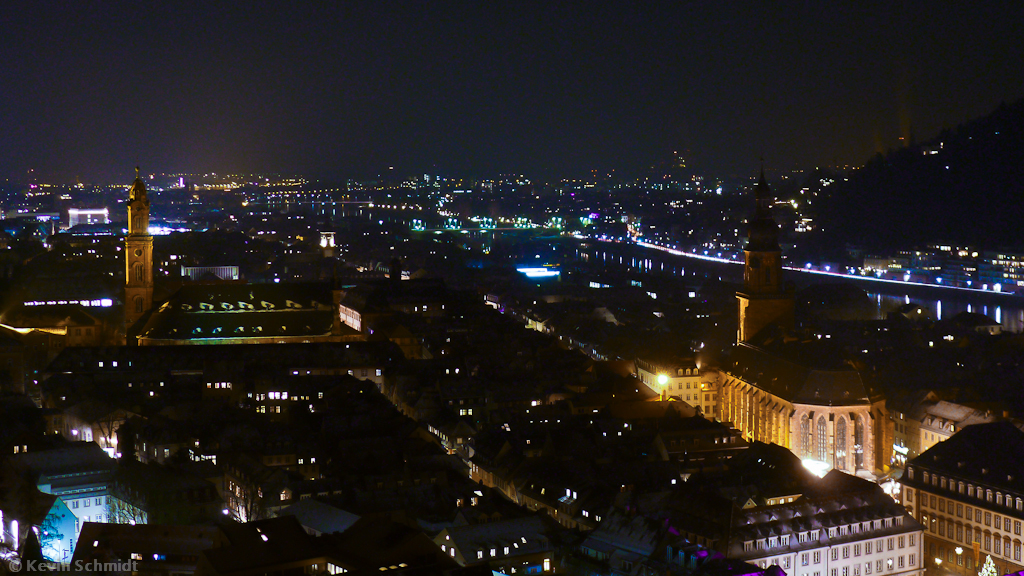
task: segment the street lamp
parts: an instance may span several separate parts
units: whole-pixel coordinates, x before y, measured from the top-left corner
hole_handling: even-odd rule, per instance
[[[957,566],[963,567],[963,562],[962,558],[963,548],[959,546],[957,546],[954,550],[957,556]]]
[[[668,376],[664,374],[660,374],[657,378],[657,382],[661,388],[661,400],[667,400],[668,393],[667,395],[666,385],[668,381]]]

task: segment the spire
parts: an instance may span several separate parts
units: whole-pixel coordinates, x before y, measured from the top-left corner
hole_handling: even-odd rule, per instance
[[[766,218],[771,218],[770,209],[772,200],[770,190],[766,180],[762,160],[762,165],[759,180],[755,187],[755,195],[756,209],[755,218],[759,219]]]
[[[755,187],[755,212],[749,224],[747,250],[756,251],[780,251],[778,242],[779,228],[772,216],[771,211],[772,197],[770,189],[766,181],[762,158],[762,163],[759,180]]]
[[[140,177],[140,168],[138,165],[135,167],[136,175],[136,179],[139,179]],[[763,159],[762,161],[762,177],[763,175]]]
[[[142,200],[147,201],[145,184],[140,175],[140,168],[136,165],[136,177],[129,191],[129,201]]]

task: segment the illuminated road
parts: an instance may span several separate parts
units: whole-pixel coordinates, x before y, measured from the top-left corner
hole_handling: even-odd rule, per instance
[[[846,280],[870,282],[888,284],[908,288],[923,288],[955,291],[964,293],[1015,299],[1019,297],[1012,293],[957,287],[939,284],[929,284],[872,277],[867,275],[849,274],[827,271],[816,270],[800,267],[783,266],[785,270]],[[633,244],[640,247],[662,251],[673,255],[713,262],[740,265],[742,261],[697,254],[678,250],[652,243],[640,241],[626,243]],[[597,238],[590,238],[595,240],[608,241]]]

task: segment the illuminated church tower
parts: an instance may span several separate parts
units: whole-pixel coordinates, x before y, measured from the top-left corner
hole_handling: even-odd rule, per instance
[[[153,289],[152,255],[153,239],[149,234],[149,218],[150,204],[145,186],[136,167],[136,177],[129,192],[128,213],[128,233],[126,237],[126,279],[124,304],[125,326],[125,334],[129,333],[131,327],[152,307]]]
[[[781,286],[781,250],[778,239],[779,227],[772,217],[771,212],[772,199],[762,169],[759,181],[755,188],[756,211],[749,223],[747,244],[744,250],[745,260],[743,288],[737,293],[739,330],[738,341],[742,342],[750,340],[755,334],[769,324],[775,323],[791,327],[793,320],[793,295]]]

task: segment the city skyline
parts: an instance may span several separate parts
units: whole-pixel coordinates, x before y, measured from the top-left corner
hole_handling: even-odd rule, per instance
[[[240,187],[219,177],[183,185],[182,176],[145,177],[139,169],[131,186],[39,186],[3,198],[0,396],[0,558],[11,572],[49,562],[131,559],[133,570],[213,576],[254,572],[462,574],[461,567],[507,574],[645,574],[791,576],[931,576],[1019,574],[1024,495],[1013,456],[1024,448],[1020,374],[1024,374],[1023,310],[1013,294],[1024,254],[941,244],[882,258],[849,248],[841,263],[797,266],[804,234],[832,222],[799,209],[820,203],[837,178],[821,175],[816,186],[780,195],[762,173],[752,195],[724,194],[698,180],[653,182],[640,193],[571,180],[538,190],[527,180],[471,186],[420,181],[307,189],[305,180],[284,177]],[[931,159],[947,170],[960,149],[1011,141],[1014,113],[959,130],[939,151],[903,149],[892,155]]]
[[[605,4],[488,6],[412,4],[276,7],[142,6],[61,6],[45,3],[4,8],[8,32],[0,43],[10,65],[1,72],[6,113],[0,122],[0,177],[22,177],[29,169],[46,178],[117,179],[129,164],[176,171],[295,172],[325,177],[376,173],[392,165],[402,172],[476,173],[525,172],[544,177],[585,173],[591,169],[636,170],[677,149],[688,149],[694,169],[719,174],[749,172],[759,157],[782,170],[832,163],[860,165],[873,154],[914,138],[923,140],[1022,96],[1016,68],[1024,50],[1014,39],[1024,11],[1002,3],[921,7],[661,4],[611,7]]]

